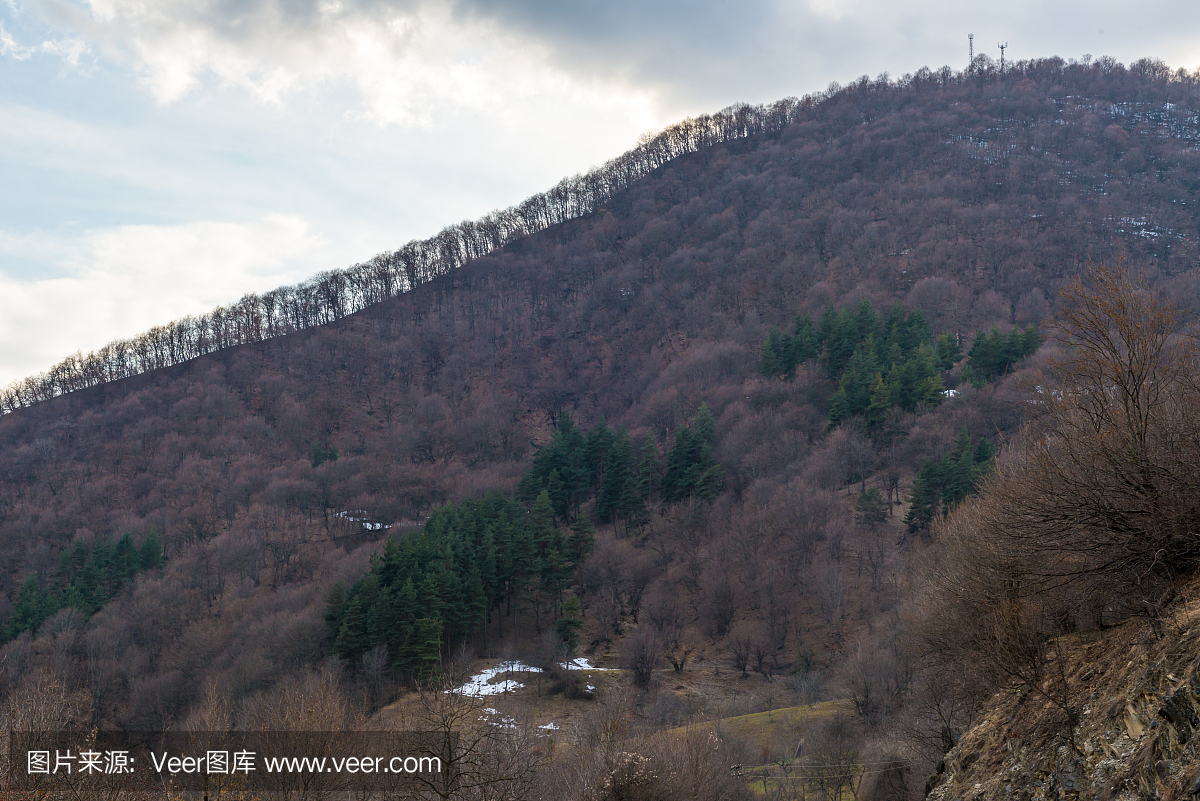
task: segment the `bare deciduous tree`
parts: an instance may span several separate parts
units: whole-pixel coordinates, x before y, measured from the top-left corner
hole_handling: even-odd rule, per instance
[[[649,687],[653,679],[654,672],[661,658],[662,648],[658,634],[649,627],[642,627],[628,637],[622,645],[622,663],[624,668],[629,671],[634,683],[643,689]]]
[[[1057,333],[1062,351],[1031,395],[1032,418],[999,461],[994,478],[988,482],[978,521],[985,535],[998,538],[1012,554],[1025,553],[1031,569],[1020,594],[1068,587],[1081,596],[1105,595],[1125,599],[1132,610],[1157,618],[1172,581],[1198,563],[1200,556],[1200,408],[1200,352],[1192,330],[1184,327],[1183,314],[1118,268],[1097,267],[1066,291]]]
[[[460,660],[451,664],[441,681],[420,688],[415,709],[409,714],[403,724],[411,730],[435,734],[440,744],[430,755],[442,759],[443,770],[435,777],[417,779],[423,786],[412,794],[413,798],[473,801],[522,801],[532,795],[535,778],[546,757],[545,749],[537,748],[535,732],[526,724],[496,725],[485,715],[486,699],[450,689],[461,685],[469,674],[467,662]]]

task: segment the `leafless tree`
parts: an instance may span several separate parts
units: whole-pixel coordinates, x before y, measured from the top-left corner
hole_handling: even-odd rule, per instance
[[[494,725],[484,713],[486,700],[451,689],[462,684],[469,672],[466,661],[453,662],[440,681],[421,687],[416,705],[403,722],[408,729],[434,734],[439,744],[429,754],[441,758],[443,769],[436,777],[420,778],[421,788],[413,794],[417,798],[471,801],[521,801],[531,796],[538,771],[547,758],[544,750],[535,747],[536,736],[531,726],[518,723],[508,726]]]
[[[735,669],[739,670],[743,679],[748,677],[748,671],[753,659],[756,640],[755,634],[749,625],[741,624],[730,633],[727,639],[730,657]]]
[[[847,714],[839,713],[823,721],[806,738],[804,767],[803,771],[809,783],[816,788],[821,798],[836,801],[847,796],[857,799],[867,768],[860,756],[862,740],[853,720]]]
[[[1057,333],[1062,350],[1030,394],[1032,418],[1000,460],[978,515],[984,534],[998,537],[1010,551],[1026,551],[1031,571],[1021,593],[1070,587],[1083,596],[1105,594],[1126,599],[1132,611],[1147,614],[1156,621],[1173,580],[1200,561],[1200,474],[1194,468],[1200,460],[1200,353],[1192,330],[1183,326],[1183,314],[1118,268],[1097,267],[1065,292]]]
[[[622,663],[624,668],[629,671],[635,685],[644,689],[650,686],[662,654],[662,645],[659,636],[651,627],[643,626],[628,636],[622,645]]]

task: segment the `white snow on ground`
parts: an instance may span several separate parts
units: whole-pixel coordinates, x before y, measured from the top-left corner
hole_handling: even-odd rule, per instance
[[[558,730],[559,726],[554,722],[550,722],[550,723],[537,727],[542,730],[551,731]]]
[[[594,666],[585,657],[578,657],[563,665],[569,670],[613,670],[609,668],[602,668]]]
[[[958,394],[958,390],[954,389],[948,389],[943,391],[943,395],[950,398],[954,397]]]
[[[543,673],[543,669],[531,666],[518,661],[509,661],[497,665],[469,678],[462,686],[450,691],[473,697],[482,697],[494,695],[522,688],[525,685],[511,678],[493,683],[494,678],[506,673]],[[596,667],[586,658],[578,657],[562,665],[569,670],[582,670],[609,671],[615,669]],[[596,689],[589,685],[589,691]],[[484,710],[491,712],[495,710]]]
[[[335,512],[335,516],[354,522],[360,523],[365,529],[375,531],[387,529],[389,526],[382,523],[371,522],[368,513],[363,510],[350,510],[346,511]]]
[[[502,728],[516,728],[518,724],[516,720],[512,718],[503,716],[495,709],[488,708],[483,710],[485,714],[480,716],[479,720],[487,722],[494,726]],[[499,718],[497,720],[492,720],[493,715]]]
[[[518,661],[509,661],[485,670],[478,674],[471,677],[460,687],[451,691],[472,697],[481,697],[498,694],[521,688],[525,685],[512,679],[508,679],[494,684],[490,681],[500,674],[512,672],[542,673],[542,669],[526,665]]]
[[[589,684],[586,687],[587,691],[591,692],[596,690],[596,686]]]

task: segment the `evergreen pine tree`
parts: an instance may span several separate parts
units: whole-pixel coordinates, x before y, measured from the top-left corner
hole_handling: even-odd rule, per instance
[[[822,356],[823,363],[829,377],[835,380],[839,380],[846,366],[861,342],[871,332],[863,332],[860,336],[860,331],[854,315],[847,307],[833,315],[830,334],[824,338],[824,352]],[[824,330],[826,320],[822,320],[822,327]]]
[[[417,603],[414,615],[419,618],[432,618],[441,619],[446,607],[440,594],[440,582],[437,576],[431,572],[425,574],[423,579],[417,587],[416,598]]]
[[[581,512],[571,527],[569,536],[566,543],[565,554],[567,562],[572,569],[581,565],[590,553],[595,542],[593,525],[585,512]]]
[[[541,495],[545,495],[551,500],[551,506],[554,516],[567,521],[571,504],[571,496],[567,484],[562,479],[558,470],[554,469],[550,473],[546,488],[534,499],[535,503],[540,499]]]
[[[345,606],[341,626],[335,641],[334,650],[341,658],[352,662],[362,653],[369,649],[370,645],[367,630],[367,610],[364,606],[363,599],[356,592]]]
[[[954,336],[949,334],[943,334],[937,338],[936,353],[938,368],[943,372],[951,370],[961,357],[962,353],[961,348]]]
[[[869,337],[876,337],[880,327],[880,321],[878,316],[869,300],[862,300],[854,310],[854,326],[859,342]]]
[[[578,644],[578,633],[583,624],[583,615],[581,605],[578,598],[572,593],[567,593],[562,606],[561,617],[555,622],[555,632],[560,642],[566,645],[569,655],[573,655]]]
[[[891,393],[888,385],[883,379],[882,374],[877,374],[870,390],[870,402],[865,413],[865,420],[869,431],[874,433],[880,431],[887,419],[888,414],[892,406]]]
[[[142,542],[139,548],[138,561],[140,570],[147,570],[159,568],[163,563],[163,550],[161,542],[155,530],[151,529]]]
[[[480,548],[480,555],[476,564],[485,595],[485,615],[491,609],[499,604],[502,587],[500,580],[494,535],[490,525],[485,531]]]
[[[641,451],[641,458],[638,466],[637,489],[639,496],[644,503],[649,503],[653,493],[657,488],[658,478],[658,453],[653,440],[650,436],[646,435],[643,440]]]
[[[1031,324],[1024,329],[1020,352],[1022,358],[1032,355],[1037,351],[1041,344],[1042,340],[1040,333],[1036,325]]]
[[[831,398],[829,417],[829,427],[831,430],[839,425],[851,416],[850,406],[846,391],[840,386]]]
[[[806,316],[798,315],[795,321],[793,333],[793,365],[798,365],[817,358],[819,351],[818,338],[811,319]]]
[[[698,409],[694,418],[692,428],[701,441],[711,447],[715,445],[716,441],[716,432],[715,421],[711,411],[706,403],[702,403]]]
[[[488,599],[479,565],[476,563],[471,566],[466,582],[463,587],[464,608],[466,613],[466,623],[467,627],[482,626],[485,620],[488,607]]]
[[[431,680],[436,674],[440,664],[442,647],[442,621],[436,618],[425,617],[415,620],[406,641],[397,667],[403,672],[418,681],[423,682]]]
[[[853,354],[847,363],[839,381],[838,391],[843,397],[838,399],[835,392],[836,416],[835,421],[835,409],[831,408],[830,419],[832,424],[839,424],[849,417],[865,413],[870,403],[871,389],[875,376],[879,372],[873,338],[868,338]]]
[[[342,582],[338,581],[333,586],[327,596],[324,618],[332,636],[336,637],[341,626],[343,615],[343,608],[346,602],[346,588]]]
[[[785,349],[784,335],[778,328],[772,328],[762,346],[760,353],[760,372],[764,378],[774,378],[784,376],[786,372],[787,351],[790,350],[790,342]]]
[[[9,621],[6,639],[11,639],[24,631],[34,631],[46,617],[46,599],[36,575],[29,575],[18,594],[13,613]]]
[[[619,503],[621,519],[628,533],[629,528],[633,526],[641,526],[646,520],[646,505],[638,490],[638,483],[632,473],[623,484]]]
[[[113,550],[111,574],[111,580],[114,590],[123,585],[133,577],[138,570],[138,553],[131,536],[127,531],[117,542]]]
[[[674,502],[694,497],[700,500],[711,500],[719,491],[722,473],[712,454],[712,446],[715,439],[715,425],[710,411],[706,405],[701,405],[694,420],[694,429],[685,427],[677,431],[674,445],[668,454],[666,471],[662,481],[662,497],[665,502]]]
[[[908,532],[913,534],[928,532],[934,520],[940,512],[942,505],[942,495],[937,474],[938,466],[933,461],[922,468],[912,486],[910,507],[904,519]]]
[[[443,623],[443,633],[447,645],[459,642],[467,636],[472,621],[461,588],[461,582],[453,570],[445,568],[439,571],[438,580],[439,597],[442,602],[442,610],[439,616]]]
[[[666,467],[661,486],[663,500],[669,503],[679,500],[687,495],[690,488],[687,485],[687,473],[689,465],[689,450],[692,439],[692,432],[685,427],[676,431],[674,444],[667,455]]]
[[[856,522],[872,528],[880,526],[887,521],[888,506],[878,488],[873,487],[860,494],[855,505],[855,514]]]
[[[601,522],[614,522],[624,519],[632,509],[627,510],[625,506],[630,485],[635,484],[633,446],[627,433],[622,428],[612,446],[607,468],[597,501],[596,509],[598,518]]]
[[[588,493],[599,488],[606,477],[608,469],[608,465],[617,436],[601,421],[588,432],[584,453],[584,462],[587,473],[587,479],[586,484]]]
[[[387,622],[385,641],[394,661],[399,659],[407,641],[413,625],[420,612],[420,604],[417,597],[417,590],[412,576],[406,576],[402,584],[391,593],[391,607]]]

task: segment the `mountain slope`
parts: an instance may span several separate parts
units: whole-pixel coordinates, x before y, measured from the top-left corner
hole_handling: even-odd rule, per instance
[[[771,631],[767,669],[783,672],[843,662],[857,632],[894,605],[911,547],[892,502],[882,529],[854,519],[855,500],[871,486],[897,501],[926,462],[950,454],[964,427],[971,442],[1012,431],[1023,411],[1000,384],[964,390],[954,400],[895,415],[894,432],[884,439],[854,424],[830,432],[827,420],[836,386],[823,366],[811,361],[790,380],[762,379],[757,358],[771,328],[869,299],[880,312],[896,302],[923,313],[933,335],[950,334],[968,350],[976,332],[1047,319],[1055,291],[1080,265],[1120,254],[1186,305],[1197,308],[1197,81],[1143,62],[1135,69],[1049,60],[1021,64],[1008,73],[920,73],[897,83],[861,81],[799,111],[790,125],[678,156],[613,196],[602,209],[515,241],[400,295],[333,322],[53,398],[0,417],[0,580],[14,606],[29,575],[52,581],[61,551],[77,541],[158,534],[168,561],[88,621],[65,611],[7,647],[6,682],[50,665],[92,694],[94,721],[150,727],[184,716],[207,681],[242,699],[330,653],[323,606],[331,586],[362,576],[388,525],[402,534],[441,504],[514,487],[564,411],[586,428],[604,420],[650,438],[661,457],[703,403],[712,410],[725,491],[709,506],[661,505],[639,538],[604,531],[595,560],[575,580],[589,619],[588,643],[605,649],[646,621],[676,617],[714,660],[726,661],[732,639]],[[516,647],[533,649],[542,620],[520,609]],[[953,386],[962,367],[943,376]]]

